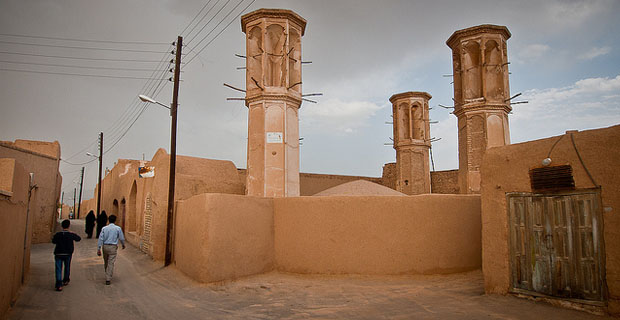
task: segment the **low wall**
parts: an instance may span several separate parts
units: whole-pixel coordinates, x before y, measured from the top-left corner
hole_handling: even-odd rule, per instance
[[[284,198],[274,199],[275,255],[278,270],[297,273],[320,274],[442,274],[466,271],[481,268],[481,238],[480,197],[476,195],[419,195],[415,196],[352,196]]]
[[[22,276],[26,276],[29,268],[30,260],[30,250],[32,226],[32,212],[27,212],[29,180],[29,175],[22,166],[13,159],[0,158],[0,256],[3,260],[0,264],[0,318],[3,318],[16,295],[22,283]],[[31,219],[25,219],[29,214]],[[27,232],[28,237],[24,239]]]
[[[210,282],[234,279],[239,277],[267,272],[273,269],[274,254],[273,236],[274,232],[273,221],[273,201],[268,198],[261,198],[224,194],[201,194],[177,203],[175,230],[174,259],[179,270],[196,280],[203,282]]]

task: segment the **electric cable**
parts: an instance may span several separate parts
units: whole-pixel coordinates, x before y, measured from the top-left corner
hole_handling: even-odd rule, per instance
[[[162,51],[146,50],[128,49],[110,48],[90,47],[70,46],[62,45],[40,44],[28,43],[12,41],[8,41],[0,40],[0,43],[8,44],[12,44],[32,46],[46,47],[61,48],[73,49],[94,50],[108,51],[125,52],[150,53],[160,53],[158,54],[165,53]]]
[[[152,63],[158,62],[158,60],[154,60],[132,59],[122,59],[100,58],[74,57],[70,56],[47,55],[27,53],[20,52],[16,52],[0,51],[0,54],[6,54],[21,55],[28,56],[45,57],[50,58],[73,59],[80,60],[103,61],[129,62]]]
[[[45,39],[52,40],[59,40],[70,41],[83,42],[104,43],[127,44],[151,45],[167,45],[170,43],[153,42],[131,41],[118,41],[106,40],[84,39],[68,38],[54,37],[42,36],[24,35],[12,34],[0,33],[0,36],[18,37],[25,38]]]
[[[58,75],[80,76],[89,77],[109,78],[120,79],[143,80],[149,80],[150,78],[143,77],[121,76],[100,75],[88,74],[73,73],[55,72],[40,71],[26,70],[22,70],[6,68],[0,68],[0,71],[22,72],[27,73],[49,74]]]
[[[189,38],[189,37],[194,30],[208,15],[220,2],[222,0],[217,0],[217,1],[207,12],[195,26],[191,29],[187,35],[188,40],[187,38],[186,44],[188,44],[202,32],[202,31],[219,13],[226,6],[230,0],[216,13],[209,20],[193,37]]]
[[[196,15],[190,22],[179,34],[183,35],[187,29],[200,15],[209,4],[213,0],[209,0],[201,9]],[[200,24],[204,18],[204,17],[189,31],[188,36],[198,24]],[[208,15],[209,10],[205,16]]]
[[[19,64],[25,65],[48,66],[57,67],[80,68],[87,69],[108,70],[131,71],[152,71],[152,69],[138,68],[122,68],[106,67],[102,67],[94,66],[96,67],[82,66],[71,65],[61,64],[50,64],[30,62],[20,62],[12,61],[0,60],[0,63],[4,63]]]
[[[237,18],[255,2],[255,0],[252,0],[249,4],[232,19],[220,32],[216,34],[214,38],[207,43],[196,55],[192,57],[189,61],[185,62],[184,67],[188,64],[190,63],[204,50],[228,28]]]
[[[192,42],[213,20],[228,4],[232,0],[227,0],[226,2],[215,14],[192,38],[187,41],[188,44]],[[210,34],[219,26],[219,23],[218,23],[201,41],[197,44],[194,46],[196,47]],[[240,3],[244,1],[245,0],[240,0],[239,4]],[[237,6],[239,5],[238,3]]]

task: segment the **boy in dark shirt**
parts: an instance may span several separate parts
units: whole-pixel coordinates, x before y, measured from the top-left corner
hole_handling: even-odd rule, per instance
[[[63,230],[55,234],[51,242],[56,245],[54,250],[55,260],[55,270],[56,278],[55,287],[57,291],[62,291],[63,285],[67,286],[70,280],[70,267],[72,255],[74,251],[74,241],[80,241],[82,237],[70,231],[69,232],[70,220],[63,220],[61,224]],[[62,274],[62,266],[64,263],[64,277],[61,278]]]

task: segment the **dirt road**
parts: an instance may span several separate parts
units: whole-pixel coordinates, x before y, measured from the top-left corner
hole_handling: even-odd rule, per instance
[[[112,285],[105,286],[102,258],[96,256],[96,239],[84,239],[77,244],[72,264],[71,283],[61,292],[54,291],[53,244],[34,245],[32,249],[30,277],[17,302],[8,315],[9,319],[180,319],[294,319],[318,318],[323,319],[572,319],[602,319],[597,316],[518,298],[483,294],[481,272],[442,276],[365,277],[361,276],[305,276],[277,273],[271,273],[219,284],[199,284],[184,276],[175,267],[163,268],[131,245],[119,253]],[[83,231],[83,222],[73,220],[71,230]]]

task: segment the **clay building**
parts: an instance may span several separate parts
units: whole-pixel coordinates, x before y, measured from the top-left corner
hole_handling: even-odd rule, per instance
[[[584,307],[607,307],[611,314],[620,314],[620,218],[617,213],[620,206],[620,175],[617,170],[620,157],[620,124],[609,128],[583,131],[568,131],[561,136],[489,149],[484,157],[482,165],[482,228],[483,268],[486,293],[517,293],[543,297],[555,297],[578,303]]]
[[[58,142],[49,143],[40,141],[18,140],[14,142],[0,141],[0,244],[0,255],[2,259],[0,266],[0,314],[4,314],[17,297],[18,292],[21,286],[27,278],[30,264],[30,248],[32,243],[45,243],[50,242],[57,217],[57,206],[60,195],[61,177],[59,172],[60,148]]]
[[[511,35],[506,27],[486,25],[456,31],[447,42],[453,52],[455,109],[459,130],[459,170],[429,171],[430,130],[428,112],[429,93],[411,91],[393,95],[394,143],[398,162],[384,165],[382,178],[299,173],[298,111],[301,105],[301,41],[307,21],[290,10],[261,9],[242,16],[241,25],[246,38],[246,105],[248,109],[248,169],[239,169],[230,161],[177,156],[174,220],[172,228],[172,260],[180,271],[201,282],[224,281],[275,270],[303,274],[370,274],[377,275],[446,274],[483,268],[486,293],[514,293],[558,298],[578,305],[593,306],[618,315],[619,279],[618,219],[614,213],[619,204],[617,171],[619,127],[569,134],[558,143],[555,138],[510,145],[508,118],[510,110],[506,41]],[[165,252],[169,154],[160,148],[151,161],[121,160],[103,178],[101,209],[119,216],[119,224],[125,229],[128,241],[161,262]],[[531,182],[539,178],[555,186],[555,182],[545,180],[545,170],[557,169],[574,181],[570,188],[540,189]],[[96,208],[96,197],[82,202],[83,213]],[[542,159],[552,158],[552,165],[540,168]]]
[[[16,140],[15,142],[5,141],[0,141],[0,158],[9,158],[14,159],[18,163],[29,173],[33,173],[33,180],[37,187],[33,191],[30,207],[32,220],[33,220],[32,243],[46,243],[51,241],[57,218],[57,208],[60,198],[62,179],[59,171],[60,157],[60,146],[58,142],[50,142],[23,140]]]

